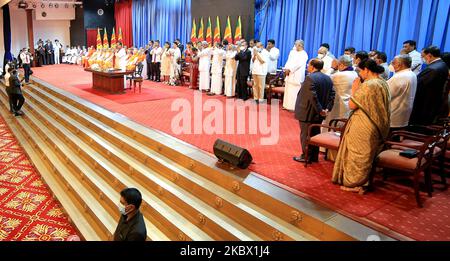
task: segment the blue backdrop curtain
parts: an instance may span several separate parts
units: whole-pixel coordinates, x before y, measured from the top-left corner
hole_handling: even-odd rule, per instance
[[[449,11],[450,0],[445,0],[255,0],[255,38],[265,42],[269,39],[275,39],[281,53],[280,61],[284,65],[296,39],[303,39],[305,43],[305,48],[310,57],[316,57],[320,44],[326,42],[330,44],[332,53],[337,56],[343,53],[344,49],[349,46],[353,46],[358,50],[370,50],[375,49],[385,51],[390,59],[400,52],[403,41],[411,39],[416,40],[419,49],[432,44],[438,46],[443,50],[450,51],[450,38],[449,25],[450,15]]]
[[[10,17],[9,4],[2,6],[3,14],[3,24],[4,44],[4,49],[5,51],[4,58],[3,71],[2,69],[4,75],[5,72],[5,66],[7,62],[12,60],[13,59],[11,51],[11,26]]]
[[[132,8],[133,32],[133,37],[134,45],[141,47],[146,45],[149,40],[159,40],[163,43],[166,41],[173,42],[176,38],[180,38],[181,42],[186,43],[190,37],[191,23],[191,0],[133,0]]]

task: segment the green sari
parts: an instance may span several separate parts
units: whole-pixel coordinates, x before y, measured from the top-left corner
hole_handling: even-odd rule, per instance
[[[390,124],[390,95],[387,83],[382,79],[373,79],[363,83],[355,93],[351,99],[358,107],[350,117],[345,130],[343,134],[343,138],[339,149],[334,167],[332,179],[333,183],[339,184],[349,188],[354,188],[368,185],[369,177],[375,157],[381,152],[385,140],[389,134]]]

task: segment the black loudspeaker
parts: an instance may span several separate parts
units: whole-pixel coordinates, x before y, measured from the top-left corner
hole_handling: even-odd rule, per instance
[[[215,143],[213,148],[215,156],[219,159],[232,165],[238,167],[242,169],[246,169],[250,165],[252,161],[252,157],[248,150],[219,139],[217,139]]]

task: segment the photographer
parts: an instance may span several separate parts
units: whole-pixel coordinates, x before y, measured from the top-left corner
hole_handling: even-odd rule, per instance
[[[22,50],[22,54],[21,52],[20,57],[22,61],[22,66],[24,70],[25,83],[28,84],[29,82],[29,77],[32,73],[31,68],[31,62],[33,58],[32,57],[31,53],[25,48]]]

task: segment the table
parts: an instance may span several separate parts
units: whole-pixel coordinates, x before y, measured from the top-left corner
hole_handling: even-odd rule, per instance
[[[92,72],[93,85],[91,86],[95,89],[98,89],[106,91],[110,93],[124,93],[125,84],[124,75],[128,75],[133,73],[133,71],[125,71],[121,70],[117,71],[99,71],[93,70],[89,68],[85,68],[85,71]]]

